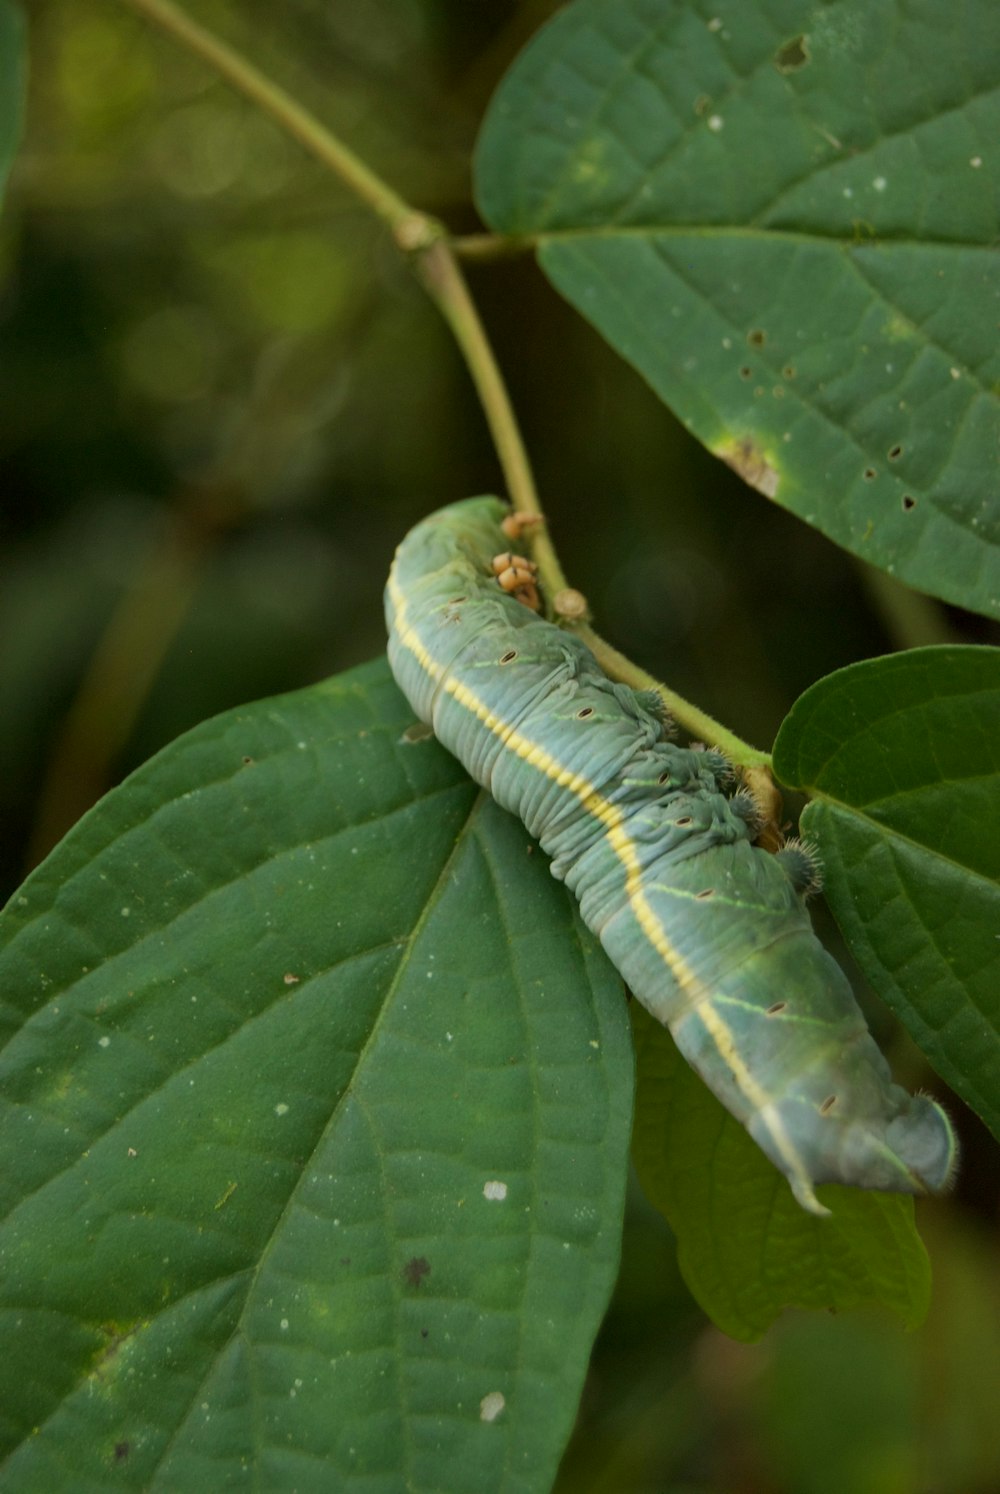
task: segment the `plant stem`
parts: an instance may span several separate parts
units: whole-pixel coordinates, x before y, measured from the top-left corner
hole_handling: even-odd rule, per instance
[[[765,767],[770,765],[770,755],[751,746],[720,723],[629,660],[587,625],[579,625],[575,630],[597,659],[606,673],[638,689],[654,690],[661,696],[672,716],[693,736],[707,745],[721,749],[734,763],[742,767]]]
[[[448,243],[440,239],[417,255],[417,274],[452,330],[474,382],[488,422],[512,503],[516,511],[543,517],[530,462],[503,377],[460,268]],[[567,587],[567,582],[546,529],[542,525],[534,535],[532,547],[543,585],[550,596]]]
[[[151,529],[145,554],[108,621],[53,744],[40,794],[27,859],[29,869],[39,862],[79,818],[110,787],[115,761],[131,734],[161,664],[189,612],[207,560],[222,529],[200,522],[196,515],[180,512],[168,515],[166,525]]]
[[[319,121],[236,50],[195,21],[170,0],[123,0],[124,4],[145,17],[216,70],[333,173],[395,232],[415,218],[422,219],[401,197]]]
[[[543,517],[528,456],[500,369],[459,265],[457,254],[473,259],[492,259],[528,248],[526,239],[485,234],[450,240],[442,224],[411,206],[319,121],[239,53],[189,17],[170,0],[122,0],[213,67],[332,172],[389,227],[399,247],[413,258],[418,276],[452,330],[478,392],[515,510]],[[610,675],[638,687],[656,689],[677,721],[692,734],[720,747],[734,762],[754,772],[765,773],[770,759],[631,663],[584,624],[572,624]],[[544,590],[551,598],[567,588],[567,581],[545,526],[532,533],[532,549]]]
[[[504,259],[516,257],[529,252],[535,247],[536,239],[529,235],[509,235],[486,233],[477,234],[451,236],[449,242],[457,257],[468,262],[494,262]]]

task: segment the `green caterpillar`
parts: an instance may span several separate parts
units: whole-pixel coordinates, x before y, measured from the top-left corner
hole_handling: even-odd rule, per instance
[[[815,874],[801,846],[771,854],[753,845],[754,808],[745,795],[726,796],[727,766],[718,753],[680,748],[667,740],[658,701],[610,681],[578,638],[538,617],[530,562],[495,555],[509,543],[500,525],[510,510],[496,498],[477,498],[445,508],[412,529],[397,551],[385,593],[390,663],[398,683],[419,717],[502,806],[518,815],[552,860],[551,869],[578,897],[584,918],[638,999],[669,1029],[687,1060],[787,1178],[800,1205],[817,1215],[828,1213],[813,1193],[815,1184],[834,1181],[872,1189],[921,1193],[946,1187],[955,1165],[956,1144],[949,1122],[937,1103],[895,1086],[841,970],[815,937],[804,903]]]

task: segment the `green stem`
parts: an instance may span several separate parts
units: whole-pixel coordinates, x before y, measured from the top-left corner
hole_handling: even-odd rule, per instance
[[[493,262],[522,255],[531,251],[536,245],[535,237],[528,235],[509,235],[485,233],[450,236],[449,242],[457,258],[470,262]]]
[[[172,0],[122,0],[129,6],[205,61],[331,171],[398,235],[414,222],[429,223],[348,148],[283,89],[271,81],[236,50],[186,15]]]
[[[528,456],[500,369],[459,265],[457,253],[479,260],[524,250],[525,240],[492,235],[475,235],[449,242],[444,226],[407,203],[319,121],[235,50],[191,19],[170,0],[122,0],[214,68],[331,171],[388,226],[400,248],[412,255],[419,277],[452,330],[474,382],[492,435],[512,502],[518,511],[543,517]],[[678,722],[695,736],[721,748],[735,763],[753,770],[765,770],[770,759],[637,667],[584,624],[572,624],[610,675],[639,687],[656,689]],[[550,598],[567,589],[567,582],[546,528],[541,524],[532,536],[532,548],[544,589]]]
[[[600,636],[587,624],[574,628],[578,635],[593,653],[606,673],[638,689],[655,690],[664,701],[671,715],[694,737],[709,746],[720,748],[734,764],[743,767],[770,767],[770,755],[748,744],[716,720],[633,663]]]
[[[439,240],[417,255],[417,272],[453,332],[475,384],[494,441],[512,503],[517,511],[543,517],[531,466],[503,377],[460,267],[447,241]],[[542,525],[534,535],[532,547],[544,588],[550,596],[567,587],[567,582],[546,529]]]

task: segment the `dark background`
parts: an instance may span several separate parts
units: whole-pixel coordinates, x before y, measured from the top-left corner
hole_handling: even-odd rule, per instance
[[[447,501],[503,487],[481,413],[448,333],[380,226],[259,113],[113,0],[35,0],[30,7],[32,76],[27,132],[0,224],[0,880],[3,896],[97,796],[181,731],[221,709],[334,674],[383,650],[381,588],[395,542],[416,518]],[[742,484],[692,441],[644,385],[550,289],[528,257],[470,269],[471,285],[509,382],[564,569],[590,600],[600,629],[638,662],[759,746],[767,746],[796,694],[833,668],[904,645],[947,639],[998,642],[990,626],[892,586]],[[1000,1487],[996,1152],[957,1105],[967,1159],[957,1198],[920,1207],[937,1277],[931,1321],[913,1336],[879,1314],[835,1320],[789,1314],[759,1347],[737,1346],[707,1325],[678,1277],[668,1230],[633,1189],[621,1285],[597,1352],[562,1484],[566,1491],[986,1492]],[[524,41],[556,7],[547,0],[233,0],[192,0],[191,12],[229,38],[306,104],[411,201],[462,233],[480,228],[470,196],[470,153],[490,92]],[[914,1059],[878,1011],[873,1018],[905,1066]]]

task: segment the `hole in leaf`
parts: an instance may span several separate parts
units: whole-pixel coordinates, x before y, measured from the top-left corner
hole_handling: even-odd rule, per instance
[[[690,826],[693,822],[693,818],[689,815],[687,816],[682,816],[675,821],[675,825],[679,827],[685,827]]]
[[[758,347],[763,347],[766,341],[766,333],[761,329],[754,329],[747,333],[747,341],[751,346]]]
[[[707,900],[715,895],[715,888],[707,888],[697,893],[695,896],[697,900]]]
[[[580,720],[586,719],[593,715],[594,711],[593,707],[588,706],[581,709],[577,714],[577,719]]]
[[[916,505],[917,500],[911,495],[905,494],[902,499],[902,507],[905,513],[911,511]]]
[[[870,481],[876,477],[876,469],[869,467],[864,470],[864,479]]]
[[[668,770],[660,774],[657,781],[661,785],[668,783],[671,776],[669,770]]]
[[[504,665],[514,661],[517,657],[517,650],[511,649],[504,653],[499,660],[499,664]]]
[[[786,1009],[787,1003],[782,1001],[780,1001],[773,1004],[768,1008],[766,1010],[766,1015],[771,1016],[779,1014]]]
[[[750,367],[746,366],[742,366],[739,371],[740,377],[744,379],[749,379],[752,375],[752,371]]]
[[[791,364],[787,364],[782,371],[783,377],[790,380],[796,378],[796,371],[795,366]]]
[[[774,55],[773,62],[777,70],[784,74],[796,71],[807,64],[810,59],[807,40],[805,34],[799,34],[783,44]]]
[[[835,1094],[827,1097],[822,1103],[819,1108],[819,1112],[824,1115],[828,1114],[836,1103],[837,1097]]]
[[[903,449],[901,445],[896,444],[889,450],[888,455],[889,460],[893,461],[897,460],[902,454]]]

